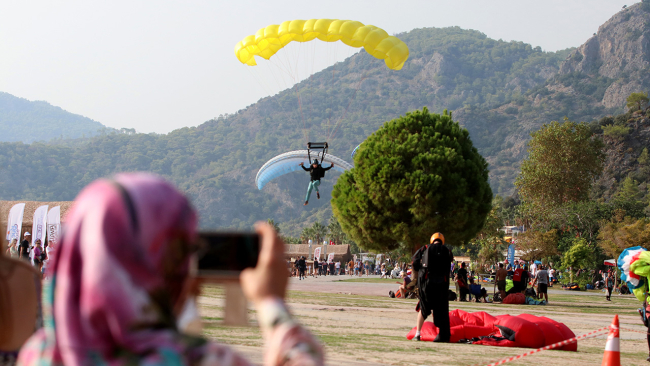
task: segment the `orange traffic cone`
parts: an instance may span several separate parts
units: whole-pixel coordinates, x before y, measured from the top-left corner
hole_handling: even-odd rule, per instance
[[[611,325],[605,348],[604,355],[601,366],[620,366],[620,352],[619,329],[619,322],[618,315],[615,315]]]

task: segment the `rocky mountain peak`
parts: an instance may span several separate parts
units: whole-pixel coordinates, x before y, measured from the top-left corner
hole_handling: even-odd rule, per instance
[[[650,1],[645,1],[623,9],[598,28],[598,32],[581,46],[571,53],[567,59],[561,64],[559,75],[578,73],[608,79],[612,82],[605,92],[601,104],[607,108],[615,108],[624,105],[625,98],[631,93],[646,90],[648,85],[647,71],[650,70]]]

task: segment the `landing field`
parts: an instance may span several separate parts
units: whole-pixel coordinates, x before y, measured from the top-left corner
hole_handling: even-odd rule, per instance
[[[397,290],[396,280],[384,280],[377,277],[328,276],[304,280],[290,279],[287,301],[291,310],[298,320],[312,331],[324,344],[328,365],[486,365],[501,358],[526,352],[530,349],[408,341],[405,336],[415,324],[416,314],[414,310],[417,300],[390,299],[387,295],[389,290]],[[633,296],[614,295],[611,302],[606,301],[602,292],[572,292],[552,288],[549,292],[550,304],[543,306],[491,304],[463,302],[450,302],[450,309],[458,308],[469,312],[485,311],[493,315],[526,313],[548,317],[566,324],[577,336],[610,325],[614,314],[619,314],[620,327],[637,330],[644,334],[621,330],[621,365],[646,365],[648,350],[645,338],[646,328],[642,326],[636,309],[641,305]],[[261,334],[256,325],[254,310],[250,308],[251,327],[228,327],[222,325],[224,293],[219,286],[206,286],[199,301],[204,322],[204,334],[213,340],[231,345],[256,363],[261,364],[263,343]],[[601,364],[606,335],[578,342],[578,352],[543,351],[508,365],[597,365]],[[493,285],[484,285],[491,295]]]

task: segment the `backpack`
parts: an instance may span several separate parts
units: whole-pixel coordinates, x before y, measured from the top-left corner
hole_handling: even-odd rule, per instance
[[[432,276],[430,278],[440,279],[445,282],[448,277],[451,260],[451,258],[448,247],[441,245],[435,245],[431,244],[426,247],[422,254],[421,263],[422,267]]]
[[[523,279],[522,278],[523,269],[519,268],[515,270],[513,277],[513,281],[515,282],[519,282]]]

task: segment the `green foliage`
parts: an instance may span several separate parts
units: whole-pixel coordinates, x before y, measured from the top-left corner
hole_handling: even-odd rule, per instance
[[[562,258],[562,267],[569,269],[572,276],[578,269],[593,268],[595,260],[594,252],[593,248],[588,245],[587,241],[583,238],[575,238],[569,250],[565,252]]]
[[[648,150],[645,146],[642,151],[637,160],[639,164],[643,166],[648,165],[649,161],[650,163],[650,158],[648,152]]]
[[[650,222],[649,218],[635,219],[628,217],[620,221],[615,217],[610,221],[604,222],[599,234],[599,245],[609,257],[617,258],[624,249],[634,246],[641,246],[650,250]]]
[[[642,201],[643,193],[639,188],[639,182],[628,176],[622,182],[612,201],[613,207],[615,209],[622,210],[626,216],[634,218],[641,218],[645,217],[644,211],[646,204]]]
[[[618,141],[623,140],[630,132],[630,128],[628,127],[617,125],[607,125],[602,127],[603,132],[604,136],[606,136]]]
[[[486,162],[473,146],[467,131],[454,122],[446,112],[442,115],[432,114],[425,108],[388,122],[366,140],[355,156],[355,167],[341,176],[335,186],[332,195],[332,209],[345,231],[364,249],[379,251],[392,250],[401,245],[412,250],[427,243],[432,233],[436,231],[444,232],[448,244],[458,245],[471,239],[480,231],[491,208],[492,193],[487,182],[488,172]]]
[[[267,223],[273,227],[278,234],[280,234],[281,230],[279,226],[274,220],[269,218],[267,221]]]
[[[627,97],[626,102],[626,106],[631,110],[640,110],[647,105],[650,100],[647,92],[635,92],[637,93],[632,93]]]
[[[554,209],[566,203],[583,201],[588,198],[592,181],[601,173],[604,159],[603,144],[601,140],[592,136],[589,126],[584,123],[577,123],[566,120],[562,123],[555,121],[545,125],[539,130],[531,134],[532,138],[528,145],[529,156],[522,162],[520,175],[515,183],[519,190],[519,194],[529,217],[536,221],[545,220]]]
[[[555,256],[559,254],[557,250],[558,233],[557,229],[554,229],[544,232],[536,230],[530,230],[519,236],[517,242],[517,248],[523,252],[522,258],[526,260],[539,260]]]
[[[307,227],[303,229],[301,236],[304,242],[311,239],[314,244],[321,244],[325,238],[328,233],[328,228],[319,222],[315,222],[311,227]]]

